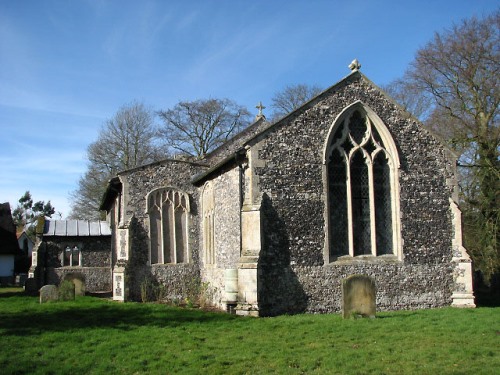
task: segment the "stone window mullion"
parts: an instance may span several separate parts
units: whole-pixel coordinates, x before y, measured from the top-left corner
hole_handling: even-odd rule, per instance
[[[352,258],[354,255],[354,243],[353,222],[352,205],[351,174],[351,159],[349,155],[346,164],[346,182],[347,204],[347,214],[348,226],[347,224],[348,232],[348,236],[349,254]]]
[[[370,157],[368,155],[366,159],[368,168],[369,192],[369,196],[370,218],[371,252],[373,256],[377,256],[376,237],[376,233],[375,200],[374,187],[373,168],[373,164]]]
[[[171,253],[170,254],[172,263],[177,263],[177,237],[175,221],[176,207],[175,207],[177,195],[174,191],[172,198],[171,209],[171,215],[170,219],[172,224],[171,223],[172,233],[172,248],[170,249]]]
[[[159,257],[158,262],[159,263],[164,264],[165,254],[164,239],[165,237],[163,221],[164,221],[164,207],[163,207],[165,202],[160,198],[160,205],[159,209],[160,215],[160,230],[161,234],[159,244],[160,249],[159,254],[160,256],[161,254],[161,260]]]

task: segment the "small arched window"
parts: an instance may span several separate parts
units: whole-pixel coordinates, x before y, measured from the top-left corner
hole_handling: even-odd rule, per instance
[[[187,194],[173,189],[165,188],[161,188],[149,193],[147,199],[147,204],[149,220],[150,240],[150,264],[183,263],[188,262],[188,226],[189,198]]]
[[[327,178],[327,194],[328,198],[327,211],[328,228],[327,232],[328,244],[327,260],[330,262],[343,257],[395,255],[399,256],[399,243],[397,170],[398,160],[396,147],[386,127],[374,113],[360,104],[356,104],[342,113],[334,124],[326,146],[325,162]]]

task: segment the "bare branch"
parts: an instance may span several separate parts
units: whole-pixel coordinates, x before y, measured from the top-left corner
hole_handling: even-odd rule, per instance
[[[184,101],[179,102],[174,108],[158,112],[159,117],[163,120],[164,126],[160,128],[159,133],[169,148],[179,151],[183,154],[197,158],[201,158],[224,142],[231,136],[248,125],[249,112],[245,108],[238,105],[232,101],[227,99],[209,99],[207,100],[199,100],[190,102]]]

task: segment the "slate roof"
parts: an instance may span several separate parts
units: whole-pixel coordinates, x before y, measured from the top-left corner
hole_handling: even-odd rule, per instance
[[[45,220],[43,236],[82,236],[86,237],[93,236],[111,236],[111,230],[109,224],[105,221],[72,220]]]

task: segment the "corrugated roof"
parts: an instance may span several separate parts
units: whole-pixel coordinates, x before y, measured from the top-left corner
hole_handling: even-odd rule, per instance
[[[45,220],[44,236],[111,236],[111,230],[107,221],[95,221],[94,222],[86,220]]]

